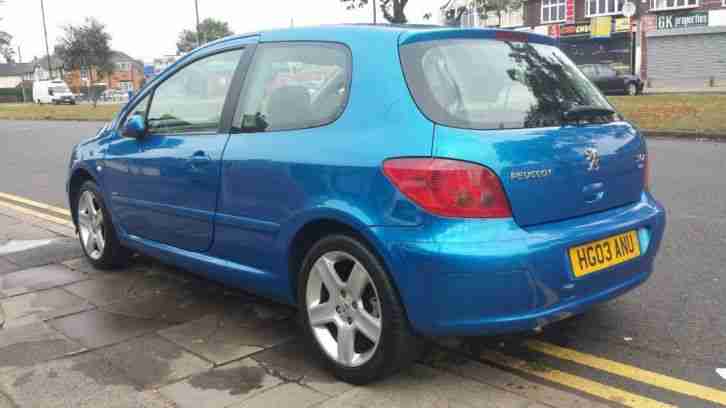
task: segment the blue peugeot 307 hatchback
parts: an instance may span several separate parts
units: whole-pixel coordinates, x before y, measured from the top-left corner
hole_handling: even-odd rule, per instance
[[[665,226],[665,211],[648,190],[648,158],[643,137],[610,104],[548,37],[515,31],[383,26],[334,26],[273,31],[221,39],[191,52],[146,85],[96,137],[77,146],[72,153],[67,189],[81,244],[90,262],[101,269],[120,265],[134,250],[298,308],[304,333],[337,377],[353,383],[366,383],[396,371],[417,356],[421,336],[469,336],[537,329],[628,291],[649,278]]]

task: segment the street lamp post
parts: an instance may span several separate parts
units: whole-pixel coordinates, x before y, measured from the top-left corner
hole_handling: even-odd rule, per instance
[[[49,50],[47,31],[46,24],[46,20],[44,8],[44,1],[40,0],[42,16],[43,29],[44,33],[46,53],[47,59],[48,68],[50,79],[53,79],[53,74],[51,60]],[[42,63],[41,66],[42,68]]]
[[[200,29],[199,12],[198,5],[198,0],[195,0],[195,6],[196,24],[197,38],[198,46],[201,46],[202,44],[201,34]]]
[[[376,0],[373,0],[373,24],[376,25],[377,23],[377,9]]]

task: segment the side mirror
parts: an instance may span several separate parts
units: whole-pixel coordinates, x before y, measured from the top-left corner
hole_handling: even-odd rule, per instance
[[[146,133],[146,128],[145,121],[142,115],[134,114],[127,120],[123,128],[122,133],[124,137],[140,138],[144,137]]]

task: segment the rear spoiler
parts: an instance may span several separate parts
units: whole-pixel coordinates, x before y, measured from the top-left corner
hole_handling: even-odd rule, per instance
[[[550,45],[557,45],[556,40],[550,37],[525,31],[494,29],[471,29],[449,28],[440,28],[442,29],[418,30],[413,30],[402,33],[399,39],[399,45],[404,45],[418,42],[442,40],[457,39],[490,39],[507,41],[536,43]]]

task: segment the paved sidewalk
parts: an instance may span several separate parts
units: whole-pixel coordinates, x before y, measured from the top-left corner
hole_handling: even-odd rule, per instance
[[[300,342],[294,311],[139,256],[127,269],[109,272],[95,270],[81,258],[80,249],[71,229],[0,208],[0,310],[4,311],[4,327],[0,331],[0,408],[45,407],[339,407],[599,407],[604,405],[558,389],[535,383],[496,368],[455,356],[437,348],[408,370],[381,383],[361,388],[339,382],[323,370],[311,351]]]

